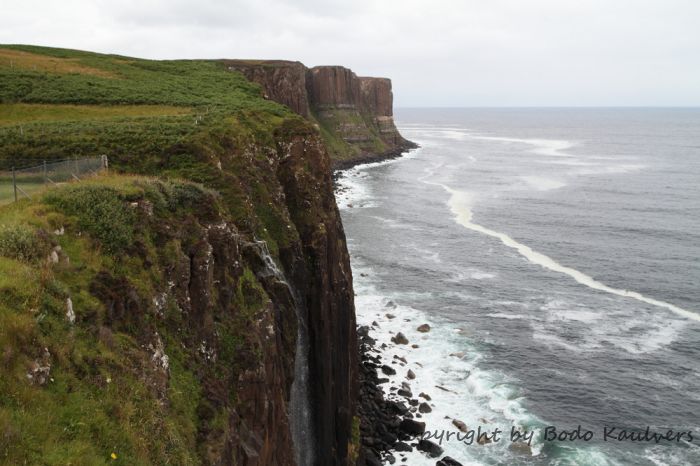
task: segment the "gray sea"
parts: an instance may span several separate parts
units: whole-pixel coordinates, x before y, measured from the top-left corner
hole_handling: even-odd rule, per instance
[[[351,254],[359,324],[377,323],[374,333],[388,362],[396,355],[408,359],[391,384],[400,384],[409,368],[418,376],[411,383],[413,394],[429,393],[434,411],[421,416],[431,431],[457,431],[451,419],[461,419],[470,429],[503,430],[500,441],[482,445],[442,438],[444,452],[464,464],[700,465],[700,109],[399,109],[395,118],[402,134],[422,147],[397,160],[355,167],[341,175],[338,196]],[[559,432],[577,429],[593,432],[591,440],[544,440],[547,425]],[[534,432],[530,447],[510,444],[512,430]],[[402,464],[434,465],[436,460],[413,451]],[[650,434],[670,431],[684,435],[656,443]],[[394,345],[389,338],[400,330],[409,338],[409,345]],[[615,440],[621,431],[646,433],[646,438]],[[415,330],[423,322],[433,327],[427,334]],[[605,441],[604,428],[615,428]]]

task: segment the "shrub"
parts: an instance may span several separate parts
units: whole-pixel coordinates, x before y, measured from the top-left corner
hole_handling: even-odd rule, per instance
[[[41,240],[34,229],[24,225],[13,225],[9,226],[5,225],[0,227],[0,255],[9,258],[24,261],[30,261],[43,256],[46,248],[45,242]]]
[[[59,190],[48,193],[45,198],[47,203],[56,207],[64,213],[77,218],[77,225],[80,230],[88,233],[93,238],[99,241],[108,253],[113,254],[122,251],[133,242],[136,216],[134,209],[130,208],[117,190],[106,186],[98,186],[84,185]]]

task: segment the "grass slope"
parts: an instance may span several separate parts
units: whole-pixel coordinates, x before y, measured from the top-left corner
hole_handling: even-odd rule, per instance
[[[201,378],[212,377],[230,384],[246,347],[246,323],[268,300],[265,294],[247,268],[237,282],[232,305],[238,312],[217,314],[216,331],[223,343],[217,362],[198,358],[198,340],[192,329],[182,323],[182,312],[171,297],[161,303],[159,313],[152,310],[151,298],[168,287],[163,271],[174,267],[182,250],[199,241],[198,225],[228,215],[217,194],[198,185],[184,182],[165,182],[143,177],[108,176],[66,185],[47,191],[41,198],[0,208],[0,434],[0,464],[93,465],[202,464],[196,436],[202,428]],[[96,298],[94,290],[130,296],[131,314],[120,316]],[[167,349],[169,369],[167,377],[145,343],[157,334]],[[225,429],[229,412],[225,409],[207,421],[210,429]],[[67,322],[67,301],[69,297],[77,316],[75,324]],[[152,206],[148,212],[136,206]],[[55,253],[56,262],[45,259]]]
[[[263,121],[267,124],[275,119],[288,118],[291,112],[278,104],[262,99],[259,86],[248,82],[241,74],[228,71],[219,61],[197,60],[155,61],[69,50],[17,45],[0,45],[0,168],[7,168],[8,164],[27,165],[32,159],[61,158],[107,154],[120,166],[146,171],[172,153],[174,146],[186,144],[205,136],[213,130],[220,130],[224,119],[234,117],[226,122],[232,135],[241,137]]]
[[[276,252],[278,243],[289,239],[282,217],[274,207],[274,194],[268,190],[270,181],[257,165],[265,163],[267,159],[257,147],[275,147],[275,133],[293,127],[308,128],[308,123],[285,107],[263,98],[259,86],[248,81],[240,73],[228,71],[221,62],[214,60],[183,60],[157,61],[71,50],[21,45],[0,45],[0,171],[13,167],[34,166],[43,161],[108,154],[111,167],[124,172],[186,179],[206,184],[221,191],[236,220],[244,229],[270,242],[271,251]]]
[[[214,317],[220,360],[214,365],[197,359],[195,336],[170,303],[166,303],[162,320],[154,319],[153,298],[166,288],[164,271],[177,267],[173,259],[201,238],[204,223],[223,220],[235,224],[243,236],[266,240],[273,255],[299,238],[290,220],[272,161],[277,158],[279,141],[290,135],[313,134],[310,124],[286,108],[262,98],[260,88],[215,61],[155,61],[51,48],[13,45],[0,47],[0,171],[12,166],[30,166],[46,160],[108,154],[113,174],[40,191],[31,199],[0,207],[0,464],[201,464],[207,461],[198,436],[225,438],[230,411],[202,398],[204,380],[234,380],[242,358],[253,358],[261,350],[246,340],[257,311],[270,303],[249,269],[244,268],[233,289],[233,309]],[[170,360],[169,382],[163,386],[142,343],[152,338],[157,330]],[[144,307],[115,319],[110,308],[96,298],[96,292],[131,296]],[[50,375],[44,384],[30,383],[26,374],[38,376],[50,360]],[[66,320],[68,296],[78,318],[73,327]],[[55,246],[60,246],[57,263],[47,260]],[[152,217],[134,206],[153,205]]]

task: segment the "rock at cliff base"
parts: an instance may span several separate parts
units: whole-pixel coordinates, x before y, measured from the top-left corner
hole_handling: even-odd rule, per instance
[[[417,331],[424,333],[426,333],[430,331],[431,329],[430,325],[426,324],[421,324],[417,329]]]
[[[423,439],[418,442],[417,449],[426,453],[429,457],[433,458],[438,457],[443,453],[443,449],[438,445],[428,440]]]
[[[421,397],[427,400],[427,401],[431,401],[431,397],[427,394],[422,392],[419,395],[419,397]]]
[[[415,436],[420,435],[424,433],[426,424],[424,422],[420,422],[409,419],[403,419],[399,425],[399,429],[404,433],[410,436]]]
[[[466,432],[469,430],[465,423],[459,420],[455,419],[452,422],[452,424],[456,427],[462,432]]]
[[[381,368],[382,372],[387,375],[395,375],[396,373],[396,371],[394,369],[387,365],[383,365]]]
[[[415,373],[410,369],[409,369],[407,373],[406,377],[411,380],[415,379],[416,377]]]
[[[436,463],[436,466],[463,466],[462,464],[452,458],[448,456],[446,456]]]
[[[532,456],[532,452],[531,448],[527,443],[523,442],[512,442],[509,446],[509,450],[519,455]]]
[[[400,452],[411,452],[413,449],[410,445],[404,442],[397,442],[394,447],[395,451]]]
[[[408,340],[403,333],[399,332],[390,340],[396,344],[408,344]]]
[[[432,412],[432,408],[426,402],[422,402],[419,406],[419,412],[423,413],[427,413]]]

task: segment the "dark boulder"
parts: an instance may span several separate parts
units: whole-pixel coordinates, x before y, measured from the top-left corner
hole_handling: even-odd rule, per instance
[[[452,458],[448,456],[446,456],[436,463],[436,466],[463,466],[462,464]]]
[[[426,426],[424,422],[420,422],[409,419],[403,419],[400,424],[399,429],[406,434],[413,436],[420,435],[425,432],[425,426]]]
[[[438,445],[428,440],[423,439],[418,442],[417,449],[424,452],[432,458],[439,457],[443,453],[443,449]]]

